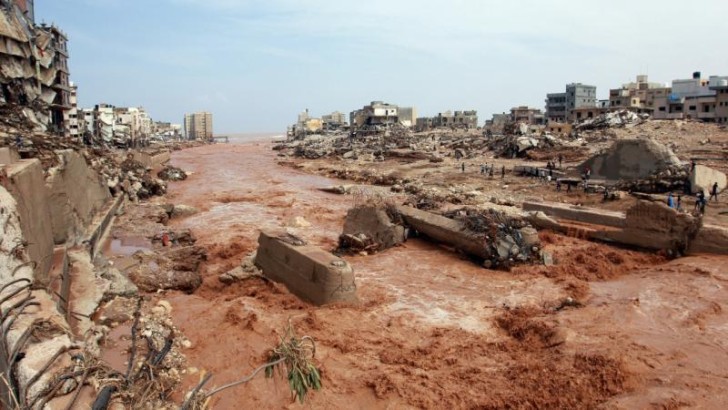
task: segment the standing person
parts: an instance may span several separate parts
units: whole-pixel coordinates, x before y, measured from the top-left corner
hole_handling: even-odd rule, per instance
[[[502,179],[504,179],[506,171],[505,169],[505,165],[503,165],[501,171],[501,175]]]
[[[563,154],[559,154],[558,159],[559,165],[559,169],[562,169]]]
[[[465,163],[463,163],[465,162],[461,163],[461,168],[463,174],[465,171]]]
[[[681,204],[682,200],[681,199],[681,194],[678,194],[677,197],[676,208],[679,212],[681,209]]]
[[[669,192],[667,198],[667,204],[670,208],[674,208],[674,200],[672,192]]]
[[[699,211],[703,206],[702,204],[705,197],[704,192],[701,190],[696,196],[696,201],[695,205],[694,210]]]
[[[491,165],[491,166],[489,170],[489,177],[492,178],[493,178],[494,174],[493,167],[494,169],[494,165]]]
[[[712,187],[710,198],[711,199],[715,198],[715,201],[718,201],[718,184],[716,181]]]
[[[586,170],[585,174],[587,182],[590,179],[591,171],[590,167],[587,167]]]
[[[482,165],[481,163],[480,171],[481,175],[484,175],[485,173],[485,165]]]
[[[561,182],[558,178],[556,181],[556,191],[559,192],[561,191]]]

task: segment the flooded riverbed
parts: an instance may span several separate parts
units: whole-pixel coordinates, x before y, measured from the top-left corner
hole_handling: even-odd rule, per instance
[[[290,320],[300,334],[311,335],[317,342],[317,359],[323,371],[324,389],[311,395],[306,404],[316,408],[428,408],[532,406],[541,407],[587,407],[606,402],[627,408],[679,403],[723,403],[724,374],[705,360],[725,347],[717,339],[728,334],[721,305],[728,294],[723,288],[725,272],[693,273],[703,265],[716,262],[700,258],[668,263],[661,258],[550,234],[545,239],[558,258],[556,267],[524,267],[509,273],[483,269],[453,252],[418,239],[376,255],[348,257],[356,273],[360,305],[313,307],[291,295],[283,286],[255,279],[227,286],[217,280],[218,275],[239,264],[246,255],[255,251],[259,229],[285,226],[297,216],[311,223],[310,227],[289,227],[294,233],[328,250],[334,249],[352,198],[321,192],[319,188],[342,183],[279,165],[269,143],[216,144],[173,153],[173,164],[193,173],[186,181],[170,183],[168,202],[196,206],[201,212],[173,223],[173,229],[191,228],[210,257],[203,269],[204,283],[193,295],[171,292],[161,295],[172,303],[174,322],[192,342],[187,354],[189,370],[182,391],[197,383],[202,370],[215,374],[209,386],[218,386],[241,378],[262,363]],[[291,402],[285,381],[260,378],[214,397],[215,408],[236,408],[242,404],[264,408],[288,407]],[[680,315],[670,305],[675,291],[688,282],[691,296],[681,298]],[[568,297],[577,298],[584,307],[556,311],[552,308]],[[688,388],[697,378],[709,377],[697,392]],[[517,325],[503,319],[516,317],[525,311],[531,312]],[[681,377],[667,377],[677,367],[684,369]],[[683,363],[689,350],[694,361]]]

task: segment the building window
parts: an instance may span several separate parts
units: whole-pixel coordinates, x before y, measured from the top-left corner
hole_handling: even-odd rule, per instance
[[[659,107],[659,111],[663,112],[667,109],[665,107]]]
[[[689,106],[689,110],[691,111],[695,111],[696,110],[696,106],[692,105],[694,106]]]

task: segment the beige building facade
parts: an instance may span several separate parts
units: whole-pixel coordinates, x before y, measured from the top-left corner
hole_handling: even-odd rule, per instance
[[[209,139],[213,138],[213,122],[212,113],[208,112],[197,112],[199,113],[186,114],[184,118],[185,134],[188,139]]]

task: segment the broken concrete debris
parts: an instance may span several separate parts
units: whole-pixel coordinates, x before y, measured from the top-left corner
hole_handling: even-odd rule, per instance
[[[262,231],[259,237],[259,245],[255,258],[255,265],[260,269],[266,277],[285,284],[292,293],[317,305],[339,302],[357,302],[355,277],[353,269],[347,262],[315,246],[306,245],[304,241],[296,240],[289,234],[278,232],[268,232]]]
[[[627,127],[637,125],[649,119],[649,114],[638,114],[628,110],[623,110],[606,113],[593,118],[585,120],[575,126],[577,131],[586,130],[592,130],[616,127]]]
[[[187,175],[184,170],[180,169],[180,168],[168,165],[161,170],[157,173],[158,177],[165,181],[181,181],[187,179]]]

